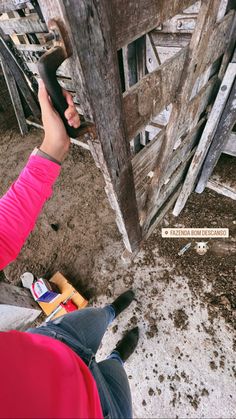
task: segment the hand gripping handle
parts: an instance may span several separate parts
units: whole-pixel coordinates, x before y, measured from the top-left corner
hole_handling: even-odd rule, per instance
[[[74,128],[69,125],[64,115],[65,110],[68,108],[68,105],[62,91],[62,89],[56,78],[56,72],[58,68],[67,57],[63,48],[59,46],[54,46],[44,54],[40,58],[38,62],[38,68],[39,74],[44,83],[49,95],[56,110],[59,114],[63,122],[66,129],[68,135],[72,138],[76,138],[81,135],[82,131],[84,131],[87,125],[86,123],[81,124],[79,128]]]

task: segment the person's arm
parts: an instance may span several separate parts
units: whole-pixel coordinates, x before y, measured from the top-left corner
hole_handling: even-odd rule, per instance
[[[38,155],[31,155],[27,164],[16,181],[10,188],[6,194],[0,199],[0,270],[16,258],[29,234],[33,229],[38,216],[45,202],[52,195],[52,187],[60,172],[60,164],[69,150],[70,142],[61,119],[52,106],[50,99],[42,82],[39,91],[39,97],[42,113],[42,118],[45,131],[45,136]],[[71,97],[67,92],[64,92],[68,105],[65,115],[68,120],[69,124],[76,128],[80,125],[79,117],[77,113]]]

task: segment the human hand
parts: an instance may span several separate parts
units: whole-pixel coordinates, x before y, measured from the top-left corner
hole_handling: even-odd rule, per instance
[[[69,149],[70,144],[70,140],[63,123],[59,115],[53,106],[50,98],[48,94],[45,85],[41,79],[39,82],[39,90],[38,94],[39,102],[41,107],[42,115],[42,120],[45,132],[45,136],[42,145],[40,146],[40,150],[46,153],[60,162],[63,160]],[[80,118],[77,112],[71,94],[62,88],[63,94],[68,104],[68,107],[65,112],[65,116],[68,121],[69,125],[77,129],[80,125]]]

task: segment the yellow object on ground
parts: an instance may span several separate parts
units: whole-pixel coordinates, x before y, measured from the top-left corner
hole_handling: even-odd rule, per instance
[[[61,293],[52,303],[48,303],[38,302],[41,308],[48,317],[58,306],[61,302],[65,301],[67,297],[71,295],[74,290],[75,292],[71,298],[71,299],[76,306],[81,309],[87,306],[88,302],[79,292],[75,290],[75,289],[60,272],[57,272],[49,281],[55,283],[58,287]],[[53,317],[53,319],[67,313],[65,309],[61,308]]]

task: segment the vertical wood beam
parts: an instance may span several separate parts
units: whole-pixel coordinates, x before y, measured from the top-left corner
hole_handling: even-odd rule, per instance
[[[126,247],[131,251],[137,248],[141,239],[137,205],[136,201],[129,144],[127,140],[122,109],[122,96],[119,77],[117,55],[113,42],[111,30],[111,14],[107,0],[79,0],[68,0],[64,2],[60,0],[56,3],[60,6],[60,14],[70,38],[73,49],[73,58],[75,66],[75,86],[78,78],[82,81],[83,87],[89,107],[90,115],[96,126],[97,137],[96,141],[91,140],[92,153],[96,158],[105,178],[107,192],[114,206],[117,210],[118,224],[123,235]],[[46,0],[39,0],[46,22],[49,17],[58,17],[55,9],[55,2]],[[76,88],[79,97],[80,91]]]
[[[182,135],[181,132],[184,126],[184,121],[188,112],[188,105],[194,83],[201,72],[201,61],[198,57],[204,56],[204,52],[208,43],[213,27],[216,22],[221,0],[202,0],[201,7],[197,20],[197,24],[190,43],[181,80],[180,81],[177,93],[173,106],[172,111],[166,132],[166,136],[163,142],[151,184],[148,189],[146,201],[142,213],[141,220],[144,231],[148,230],[151,221],[155,214],[155,207],[159,197],[169,159],[172,152],[175,139],[178,135]]]
[[[0,57],[1,61],[6,63],[10,70],[16,82],[19,89],[20,90],[33,114],[36,118],[40,118],[41,112],[40,114],[40,109],[35,95],[33,91],[31,90],[23,72],[16,61],[14,56],[8,47],[0,31]]]
[[[211,175],[221,155],[228,140],[233,127],[236,122],[236,77],[233,85],[230,95],[223,112],[212,142],[210,147],[206,158],[201,171],[201,175],[196,188],[195,191],[199,193],[202,193],[206,186],[207,182]],[[236,62],[235,64],[235,76],[236,74]]]
[[[101,150],[96,149],[98,153],[98,160],[102,159],[105,164],[104,171],[109,174],[109,178],[105,177],[107,181],[107,190],[111,195],[110,199],[118,203],[120,210],[120,224],[124,225],[122,231],[126,230],[127,234],[126,240],[129,250],[135,250],[141,238],[140,232],[137,206],[135,194],[130,151],[126,136],[122,106],[122,96],[121,92],[116,51],[112,40],[111,27],[111,18],[109,6],[105,0],[82,0],[78,2],[74,0],[68,0],[65,4],[65,9],[70,22],[70,27],[74,37],[74,46],[79,59],[94,120],[99,141],[101,145]],[[79,29],[82,36],[78,36],[77,28]]]
[[[2,65],[3,72],[8,89],[12,103],[15,113],[20,131],[22,136],[26,134],[27,134],[28,130],[23,108],[15,80],[7,65],[2,61],[3,62],[0,61],[1,67]]]
[[[196,183],[197,177],[199,173],[207,153],[212,141],[222,113],[230,93],[236,74],[236,63],[230,63],[227,70],[215,101],[211,112],[198,145],[197,149],[190,166],[184,182],[183,187],[174,208],[173,214],[176,216],[179,214],[184,207],[187,200],[189,196],[193,190]]]

